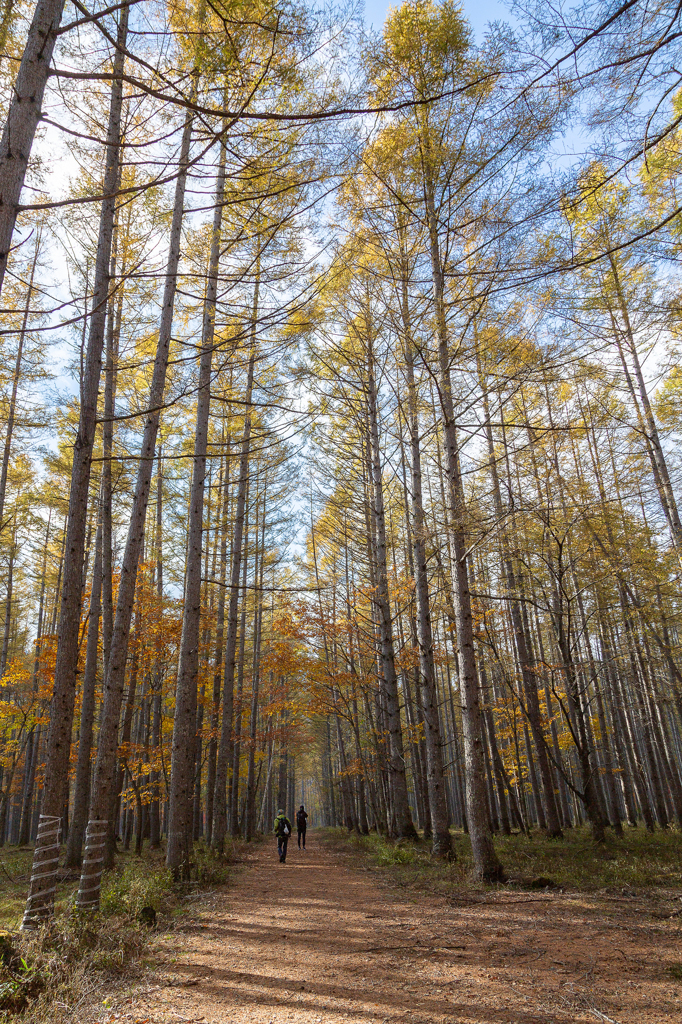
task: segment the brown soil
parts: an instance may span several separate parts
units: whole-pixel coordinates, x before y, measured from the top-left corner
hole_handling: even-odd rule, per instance
[[[545,1024],[612,1020],[618,1024],[657,1024],[682,1021],[682,981],[670,973],[682,959],[679,916],[661,915],[636,900],[561,894],[499,892],[462,894],[458,904],[435,896],[396,893],[380,878],[318,843],[312,831],[306,854],[290,848],[286,865],[278,864],[274,842],[249,847],[246,863],[231,886],[205,897],[187,925],[159,938],[161,965],[146,987],[91,1020],[132,1021],[141,1024],[222,1024],[227,1021],[254,1024],[381,1024],[449,1022],[460,1024]]]

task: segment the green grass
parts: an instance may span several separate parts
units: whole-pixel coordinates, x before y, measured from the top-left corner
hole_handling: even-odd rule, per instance
[[[175,884],[170,871],[166,870],[162,851],[145,851],[141,859],[130,853],[119,853],[115,868],[103,876],[100,912],[96,915],[80,913],[73,902],[78,883],[77,876],[59,882],[55,913],[49,924],[32,933],[6,936],[3,957],[2,932],[16,933],[20,925],[31,871],[32,849],[0,849],[0,1023],[57,1024],[71,1018],[78,1007],[100,1001],[103,990],[114,992],[140,975],[152,950],[149,929],[137,918],[143,908],[154,908],[158,930],[175,927],[177,914],[191,915],[203,891],[228,882],[241,848],[239,842],[229,845],[224,859],[218,859],[201,844],[196,847],[191,881]]]
[[[32,849],[24,848],[2,847],[0,851],[0,929],[16,931],[20,926],[24,910],[31,872],[33,853]],[[74,884],[60,886],[57,901],[58,908],[63,908],[72,895]]]
[[[548,840],[542,835],[502,837],[496,840],[496,846],[510,879],[546,876],[561,888],[594,891],[603,889],[616,891],[629,890],[682,889],[682,834],[679,830],[660,831],[650,834],[644,828],[628,829],[621,840],[609,832],[604,844],[594,844],[587,828],[566,830],[564,840]]]
[[[596,892],[682,891],[682,834],[677,829],[649,834],[642,828],[628,830],[621,840],[609,833],[604,844],[594,845],[587,828],[566,830],[564,840],[549,840],[537,831],[531,835],[496,836],[496,848],[508,877],[505,888],[543,888],[542,880],[547,879],[553,887],[569,891]],[[426,887],[446,894],[449,890],[471,885],[472,860],[469,839],[463,832],[452,832],[456,861],[448,864],[432,859],[427,841],[394,843],[374,833],[366,837],[350,835],[343,829],[328,830],[327,841],[358,855],[399,884]]]

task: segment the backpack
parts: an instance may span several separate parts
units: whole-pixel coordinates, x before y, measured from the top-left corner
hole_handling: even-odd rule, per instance
[[[275,820],[275,833],[279,836],[285,838],[289,836],[291,832],[291,827],[285,815],[280,815]]]
[[[305,812],[298,811],[296,816],[297,820],[297,828],[302,830],[306,829],[306,818],[307,816]]]

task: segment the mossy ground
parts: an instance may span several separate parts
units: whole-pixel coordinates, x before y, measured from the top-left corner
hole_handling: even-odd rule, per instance
[[[546,879],[549,886],[568,891],[626,893],[682,892],[682,833],[675,829],[650,834],[642,827],[627,830],[621,840],[609,832],[604,844],[595,844],[586,828],[567,829],[563,839],[550,840],[537,830],[530,835],[496,836],[495,845],[508,877],[506,885],[493,888],[543,888],[542,881]],[[327,841],[335,842],[366,859],[371,866],[386,873],[397,884],[421,887],[444,894],[471,884],[472,860],[469,839],[463,832],[453,832],[453,842],[456,858],[452,863],[444,863],[432,858],[428,841],[394,843],[375,833],[365,837],[349,834],[343,829],[327,830]]]

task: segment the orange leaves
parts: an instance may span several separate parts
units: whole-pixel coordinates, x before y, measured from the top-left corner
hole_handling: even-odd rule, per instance
[[[339,770],[338,775],[351,778],[358,777],[365,778],[365,772],[361,761],[357,758],[347,761],[345,769]]]
[[[24,660],[15,659],[7,665],[2,681],[3,689],[12,692],[20,693],[25,689],[29,689],[31,677],[31,672]]]
[[[34,685],[32,670],[24,659],[14,659],[7,664],[0,691],[0,736],[4,737],[4,742],[1,761],[6,766],[13,762],[16,753],[22,746],[26,731],[35,725],[44,709],[40,694]]]

